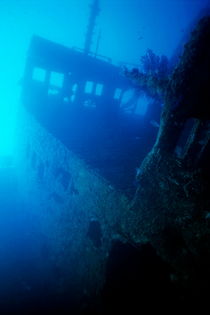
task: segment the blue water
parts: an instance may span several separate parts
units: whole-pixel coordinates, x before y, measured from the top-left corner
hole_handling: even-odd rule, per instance
[[[31,215],[30,211],[25,206],[19,195],[16,183],[15,171],[11,168],[0,169],[0,235],[0,277],[1,281],[0,292],[0,306],[1,314],[35,314],[41,309],[45,309],[50,306],[49,299],[53,294],[53,282],[55,277],[52,263],[49,261],[48,248],[48,243],[41,233],[39,222],[37,217]]]
[[[83,48],[91,0],[65,0],[61,1],[57,0],[0,0],[0,41],[1,45],[0,56],[0,93],[1,97],[0,112],[0,154],[13,154],[15,146],[15,129],[20,91],[20,84],[23,73],[27,51],[32,35],[36,34],[66,46]],[[158,55],[165,55],[171,58],[179,42],[186,36],[189,26],[202,9],[209,5],[209,0],[147,0],[100,0],[99,4],[101,11],[96,26],[91,49],[95,53],[97,44],[97,37],[101,34],[98,53],[111,58],[116,63],[131,63],[138,64],[141,56],[145,54],[148,48],[152,49]]]
[[[16,170],[11,166],[0,166],[0,314],[40,314],[43,310],[47,314],[53,310],[64,308],[71,309],[72,305],[56,295],[56,286],[59,273],[50,257],[48,240],[41,231],[40,218],[31,212],[25,203],[17,186]],[[21,80],[25,67],[27,51],[32,35],[36,34],[53,41],[69,47],[75,46],[80,48],[84,47],[84,42],[89,12],[89,0],[0,0],[0,41],[1,45],[0,56],[0,93],[1,97],[0,108],[0,158],[6,155],[13,156],[16,139],[17,114],[20,102]],[[187,37],[188,31],[194,20],[202,9],[209,5],[209,0],[100,0],[101,11],[97,21],[96,28],[91,49],[95,53],[98,34],[102,34],[98,51],[102,55],[110,57],[115,64],[131,63],[139,65],[141,56],[145,54],[148,48],[152,49],[158,56],[165,55],[171,61],[179,44]],[[150,99],[143,95],[141,101],[137,105],[142,121],[150,119],[146,115]],[[159,122],[151,120],[151,128],[158,128]]]

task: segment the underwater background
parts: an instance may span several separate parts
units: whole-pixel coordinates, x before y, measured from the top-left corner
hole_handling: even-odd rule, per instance
[[[209,0],[50,0],[0,0],[0,91],[1,95],[0,116],[0,314],[106,314],[126,312],[130,314],[146,314],[151,311],[160,311],[170,314],[192,307],[197,309],[203,314],[202,308],[208,304],[210,272],[210,221],[209,176],[210,134],[209,115],[210,27]]]

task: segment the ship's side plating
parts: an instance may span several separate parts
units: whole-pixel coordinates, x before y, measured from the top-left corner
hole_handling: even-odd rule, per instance
[[[84,293],[93,297],[103,285],[105,272],[105,265],[113,240],[125,238],[120,233],[120,229],[126,217],[129,202],[127,196],[118,190],[112,182],[104,178],[100,172],[91,165],[89,157],[84,151],[84,135],[88,134],[87,142],[94,139],[93,130],[97,134],[101,129],[98,123],[111,118],[116,119],[119,110],[120,98],[120,92],[128,86],[125,79],[120,77],[118,68],[107,62],[69,50],[39,38],[34,38],[30,50],[23,83],[22,106],[20,111],[19,146],[18,160],[19,164],[21,190],[27,207],[39,219],[43,234],[48,241],[51,261],[59,271],[59,278],[56,283],[58,292],[62,292],[73,287],[75,294],[79,299]],[[51,85],[52,71],[63,76],[62,86]],[[59,135],[66,132],[62,128],[62,119],[69,122],[71,134],[65,134],[69,142]],[[86,81],[93,82],[95,92],[89,94],[85,92],[85,85]],[[101,84],[104,90],[102,103],[102,93],[97,93],[97,84]],[[75,84],[79,84],[75,98],[71,98],[74,91]],[[42,77],[36,77],[37,68],[41,73]],[[92,104],[87,106],[85,96]],[[101,75],[100,70],[105,74],[105,78]],[[83,148],[82,150],[77,150],[79,145]],[[62,52],[63,58],[58,58]],[[119,94],[115,97],[116,89]],[[83,61],[86,66],[81,66]],[[108,129],[106,124],[103,128]]]

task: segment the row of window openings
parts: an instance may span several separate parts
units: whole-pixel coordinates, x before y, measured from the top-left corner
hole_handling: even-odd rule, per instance
[[[64,74],[56,72],[51,72],[50,75],[50,85],[56,88],[51,88],[49,89],[48,94],[53,95],[57,95],[59,90],[55,89],[57,88],[62,88],[64,80]],[[84,88],[84,92],[87,94],[94,94],[97,96],[101,96],[103,92],[104,88],[104,84],[96,83],[92,81],[87,81]],[[35,67],[37,68],[34,68],[32,78],[37,81],[44,82],[46,78],[46,70],[39,68]],[[114,99],[118,100],[119,99],[121,98],[122,94],[122,89],[118,88],[116,88],[114,94]],[[72,102],[75,98],[75,95],[78,88],[78,84],[74,84],[72,87],[73,96],[72,97]]]

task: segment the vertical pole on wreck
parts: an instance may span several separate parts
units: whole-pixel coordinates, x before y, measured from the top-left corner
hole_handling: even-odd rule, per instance
[[[93,34],[94,34],[94,30],[96,22],[96,19],[99,14],[100,10],[99,5],[99,0],[93,0],[93,1],[90,7],[91,9],[88,25],[87,30],[85,41],[84,50],[84,51],[87,55],[90,51],[91,46],[92,42]]]
[[[95,58],[97,56],[98,52],[99,45],[101,37],[101,31],[100,31],[97,38],[96,48],[95,53]]]

